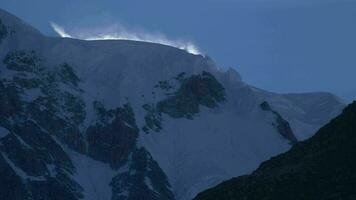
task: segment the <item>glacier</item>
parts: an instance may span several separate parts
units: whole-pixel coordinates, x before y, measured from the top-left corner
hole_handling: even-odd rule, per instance
[[[0,100],[0,168],[0,175],[6,176],[0,184],[0,199],[38,199],[42,198],[55,199],[50,189],[61,191],[58,198],[77,199],[127,200],[136,199],[171,199],[184,200],[193,198],[197,193],[230,178],[251,172],[264,160],[288,150],[293,144],[290,138],[286,138],[278,127],[282,126],[273,113],[278,113],[297,140],[306,140],[319,128],[339,113],[345,105],[339,98],[329,93],[322,92],[293,94],[282,94],[266,91],[245,83],[234,69],[223,70],[209,56],[195,55],[178,48],[155,43],[123,40],[97,40],[87,41],[70,38],[61,38],[45,36],[18,18],[0,9],[0,22],[6,30],[0,42]],[[19,195],[11,194],[5,183],[9,179]],[[262,102],[267,102],[274,112],[263,109]]]

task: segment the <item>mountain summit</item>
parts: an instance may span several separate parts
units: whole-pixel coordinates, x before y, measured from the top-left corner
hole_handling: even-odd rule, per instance
[[[254,170],[262,161],[287,150],[298,141],[308,138],[319,128],[339,113],[344,106],[333,94],[325,93],[277,94],[253,87],[243,82],[239,74],[233,68],[223,72],[209,57],[190,54],[183,50],[158,44],[125,40],[93,41],[47,37],[7,12],[0,10],[0,178],[0,200],[33,199],[102,200],[149,200],[172,199],[182,200],[194,197],[197,193],[222,181]]]

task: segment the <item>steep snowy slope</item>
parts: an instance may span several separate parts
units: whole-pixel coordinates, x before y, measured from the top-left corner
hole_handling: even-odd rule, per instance
[[[252,87],[243,82],[237,72],[232,69],[225,71],[219,69],[210,58],[191,54],[179,49],[158,44],[130,41],[85,41],[62,38],[52,38],[44,36],[12,15],[0,9],[0,176],[5,178],[0,180],[0,199],[114,199],[188,199],[194,197],[197,193],[226,179],[250,172],[256,168],[260,162],[289,149],[296,140],[310,137],[314,130],[327,123],[329,119],[339,113],[344,105],[335,96],[325,93],[291,94],[276,94]],[[10,188],[16,188],[18,193],[13,193]]]
[[[298,143],[287,152],[272,158],[262,163],[257,170],[250,174],[231,179],[222,183],[215,187],[201,193],[193,200],[213,200],[220,199],[229,200],[244,199],[248,200],[263,199],[286,199],[290,200],[311,199],[356,199],[356,151],[355,147],[356,143],[356,102],[353,102],[345,108],[341,114],[332,120],[326,125],[319,129],[317,133],[309,139]]]

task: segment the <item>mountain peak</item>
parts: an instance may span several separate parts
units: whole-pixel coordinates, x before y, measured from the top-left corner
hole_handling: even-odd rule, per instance
[[[8,12],[0,8],[0,19],[2,23],[7,28],[9,33],[17,33],[30,34],[41,35],[41,33],[36,29],[22,20]]]
[[[234,70],[222,71],[209,56],[194,55],[178,48],[155,43],[124,40],[107,40],[91,41],[63,38],[46,37],[21,20],[5,11],[0,11],[5,38],[0,43],[0,142],[0,178],[0,199],[14,200],[13,195],[17,195],[19,199],[65,199],[74,200],[109,199],[184,200],[192,198],[199,192],[223,180],[253,171],[262,161],[287,150],[292,146],[285,133],[310,133],[331,118],[334,110],[338,112],[343,105],[335,100],[325,102],[320,94],[283,95],[255,89],[242,81],[240,75]],[[274,110],[264,111],[259,104],[267,100]],[[55,192],[56,198],[45,192],[49,187]]]

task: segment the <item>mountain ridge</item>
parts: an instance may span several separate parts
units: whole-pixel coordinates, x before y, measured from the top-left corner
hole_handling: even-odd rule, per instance
[[[239,74],[233,69],[222,71],[208,56],[194,55],[176,48],[157,44],[133,41],[86,41],[64,38],[53,38],[44,36],[6,12],[0,10],[0,18],[8,33],[0,43],[0,127],[7,131],[0,139],[1,174],[14,180],[13,184],[21,191],[15,194],[11,193],[9,188],[4,187],[1,199],[55,199],[53,191],[57,189],[61,191],[57,198],[94,200],[93,188],[99,193],[112,192],[104,197],[116,200],[142,199],[145,193],[147,199],[189,199],[202,190],[228,178],[252,171],[262,161],[289,149],[290,141],[282,136],[274,125],[277,121],[274,114],[261,110],[260,104],[265,101],[286,121],[297,139],[306,138],[345,106],[332,95],[310,94],[301,94],[290,97],[253,88],[243,82]],[[93,178],[96,168],[104,179],[97,181]],[[324,111],[311,116],[311,108]],[[301,98],[307,100],[306,105],[298,103]],[[36,142],[36,137],[44,138]],[[26,162],[37,163],[32,166]]]

